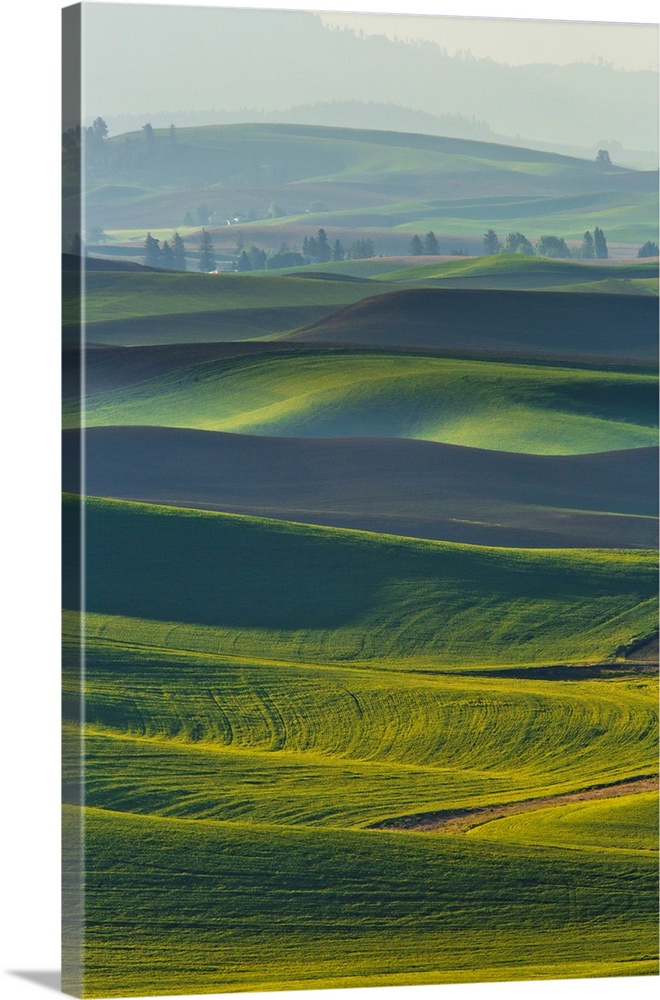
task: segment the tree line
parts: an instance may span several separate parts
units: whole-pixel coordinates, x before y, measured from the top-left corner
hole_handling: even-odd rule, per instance
[[[148,232],[144,243],[145,253],[144,262],[147,266],[180,271],[188,270],[184,242],[179,233],[174,232],[171,244],[166,240],[162,244]]]
[[[317,235],[303,239],[302,252],[293,250],[284,242],[277,252],[269,252],[255,245],[245,247],[241,239],[236,251],[234,269],[240,272],[290,267],[311,263],[371,258],[376,255],[371,239],[356,239],[347,249],[338,239],[331,244],[324,229],[319,229]],[[176,231],[170,242],[166,240],[161,244],[149,231],[144,242],[144,262],[147,266],[180,271],[188,270],[184,239]],[[217,255],[210,235],[204,227],[199,237],[198,271],[209,273],[217,270]]]
[[[491,255],[502,253],[510,253],[551,258],[608,259],[609,253],[606,238],[602,229],[596,226],[592,234],[589,230],[584,233],[580,247],[571,251],[564,239],[553,235],[543,235],[534,244],[521,232],[510,232],[502,242],[492,228],[483,235],[484,254]]]
[[[410,254],[413,256],[434,256],[439,255],[439,246],[438,241],[433,231],[429,231],[422,239],[419,235],[415,235],[412,240],[410,246]]]

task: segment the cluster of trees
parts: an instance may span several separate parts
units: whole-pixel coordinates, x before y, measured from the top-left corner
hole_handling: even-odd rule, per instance
[[[320,228],[316,237],[305,237],[302,246],[302,254],[304,258],[313,260],[322,263],[330,261],[356,260],[375,257],[374,243],[369,239],[359,238],[352,242],[350,246],[346,248],[337,238],[331,246],[325,230]]]
[[[608,259],[608,251],[606,239],[602,229],[596,227],[593,232],[585,232],[580,248],[574,251],[569,248],[564,239],[553,235],[543,235],[534,244],[521,232],[510,232],[502,242],[493,229],[489,229],[483,236],[484,254],[491,255],[499,253],[513,253],[550,258],[566,258],[577,257],[583,259]]]
[[[602,229],[596,226],[592,234],[588,231],[585,232],[582,242],[580,252],[578,256],[584,259],[607,259],[609,255],[606,239]]]
[[[345,259],[354,260],[372,258],[376,256],[373,242],[369,239],[357,239],[350,245],[345,254]],[[343,252],[342,244],[336,241],[335,248],[339,247],[340,252]],[[336,256],[334,260],[343,260],[344,256]]]
[[[324,229],[320,229],[316,236],[303,238],[302,252],[291,249],[287,243],[282,243],[278,252],[272,253],[253,245],[248,248],[240,245],[235,265],[237,271],[243,272],[247,271],[291,267],[311,262],[319,262],[340,261],[348,259],[362,259],[374,257],[375,253],[372,241],[368,239],[357,239],[346,249],[340,241],[336,240],[331,244]]]
[[[422,240],[419,235],[415,235],[412,240],[410,246],[410,254],[414,256],[422,256],[420,255],[434,256],[439,254],[439,246],[438,241],[433,231],[429,231]]]
[[[65,131],[62,136],[63,165],[65,173],[70,172],[78,175],[82,156],[84,150],[87,163],[92,165],[100,162],[104,157],[109,128],[103,118],[97,117],[89,128],[78,125]]]
[[[325,229],[319,229],[316,237],[305,237],[303,241],[302,250],[303,257],[311,257],[322,263],[327,262],[333,259],[333,248],[331,248]]]
[[[659,255],[659,248],[658,244],[652,241],[647,241],[638,249],[637,256],[639,258],[644,258],[655,257]]]
[[[144,244],[145,252],[144,263],[148,266],[181,271],[185,271],[187,266],[184,241],[176,231],[172,238],[171,245],[166,239],[161,246],[160,241],[148,233]]]

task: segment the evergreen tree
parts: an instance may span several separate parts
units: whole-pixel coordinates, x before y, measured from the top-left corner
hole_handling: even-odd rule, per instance
[[[483,239],[484,253],[487,255],[493,255],[499,252],[501,245],[500,241],[493,229],[490,229],[484,234]]]
[[[317,246],[318,250],[316,255],[322,263],[328,262],[331,259],[332,255],[331,249],[328,240],[327,235],[324,229],[319,229],[317,236]]]
[[[333,246],[333,255],[332,257],[333,261],[343,261],[345,258],[345,254],[343,246],[339,240],[336,240]]]
[[[154,267],[160,266],[160,246],[159,241],[151,236],[151,233],[148,233],[144,243],[145,251],[145,257],[144,261],[147,266]]]
[[[210,236],[206,230],[202,228],[202,234],[200,240],[200,248],[199,271],[209,273],[216,269],[216,263],[215,251]]]
[[[211,214],[207,205],[203,204],[198,207],[196,212],[199,225],[203,226],[207,225],[210,219],[210,214]]]
[[[252,267],[249,255],[245,249],[242,249],[238,257],[236,267],[238,272],[244,272],[252,270]]]
[[[303,253],[307,256],[316,260],[320,259],[319,252],[319,247],[317,239],[313,237],[308,237],[303,243]]]
[[[173,269],[173,252],[171,247],[166,239],[162,246],[160,255],[161,259],[160,266],[167,269]]]
[[[586,231],[583,236],[580,256],[584,259],[593,259],[595,255],[594,242],[593,238],[590,232]]]
[[[97,140],[101,142],[108,137],[108,127],[103,118],[97,117],[92,124],[92,131]]]
[[[81,257],[85,255],[85,248],[80,233],[73,233],[68,244],[67,251],[73,255]]]
[[[347,255],[348,259],[352,259],[354,260],[371,258],[375,256],[375,253],[372,241],[368,239],[358,239],[352,243]]]
[[[637,257],[640,258],[657,257],[659,254],[659,248],[657,243],[650,241],[648,241],[638,248]]]
[[[439,254],[439,247],[437,239],[432,231],[431,231],[426,234],[423,246],[425,255],[429,255],[434,256]]]
[[[608,249],[604,233],[599,227],[595,227],[593,235],[594,249],[596,259],[608,259]]]
[[[420,238],[418,235],[415,235],[411,242],[410,247],[410,254],[414,256],[419,256],[424,254],[424,247]]]
[[[189,227],[195,226],[195,223],[192,215],[188,210],[185,214],[183,221],[183,225]]]
[[[252,270],[258,270],[265,269],[267,256],[265,251],[252,244],[248,253]]]
[[[187,267],[184,242],[177,231],[174,233],[172,245],[172,268],[179,271],[186,271]]]

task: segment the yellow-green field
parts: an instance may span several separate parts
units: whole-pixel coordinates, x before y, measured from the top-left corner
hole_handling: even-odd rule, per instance
[[[88,997],[657,974],[658,625],[655,476],[657,433],[654,303],[642,293],[652,290],[652,265],[621,270],[508,258],[383,272],[383,262],[358,265],[367,282],[275,276],[90,273],[87,337],[98,346],[66,353],[65,451],[64,553],[64,990]],[[412,147],[403,165],[431,175],[450,155]],[[358,174],[387,167],[389,156],[376,144],[359,149]],[[220,132],[243,143],[251,133],[240,127],[200,134],[213,154]],[[435,288],[442,282],[492,282],[491,293]],[[568,165],[541,157],[524,168],[539,178]],[[544,293],[552,284],[586,294]],[[290,139],[273,130],[272,150]]]
[[[534,810],[455,834],[376,830],[373,824],[421,813],[527,801],[653,775],[657,770],[657,677],[620,653],[655,627],[655,558],[649,552],[488,549],[116,501],[87,500],[85,524],[90,573],[84,618],[73,590],[65,592],[64,765],[67,829],[84,831],[87,896],[83,941],[85,977],[68,985],[86,996],[645,974],[658,971],[653,796],[648,794]],[[80,625],[84,627],[84,776],[80,774]],[[65,531],[77,510],[73,497],[66,506]]]

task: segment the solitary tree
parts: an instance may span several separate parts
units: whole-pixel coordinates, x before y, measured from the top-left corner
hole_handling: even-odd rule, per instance
[[[605,149],[599,149],[596,158],[596,163],[602,168],[606,168],[611,166],[611,161],[609,152]]]
[[[609,255],[608,253],[608,249],[604,233],[599,227],[595,227],[593,235],[595,258],[600,259],[607,259]]]
[[[586,231],[583,236],[580,256],[584,259],[593,259],[595,255],[593,235],[588,231]]]
[[[438,241],[433,231],[429,231],[425,236],[423,246],[425,255],[439,255],[439,248]]]
[[[209,273],[216,269],[216,263],[215,251],[210,236],[206,230],[203,228],[200,240],[200,248],[199,271]]]
[[[97,117],[92,124],[92,131],[95,137],[100,141],[106,139],[108,135],[108,127],[103,118]]]
[[[659,247],[657,243],[650,241],[646,241],[639,249],[637,253],[637,257],[640,258],[657,257],[659,254]]]
[[[151,236],[151,233],[148,233],[144,243],[145,251],[145,264],[148,266],[154,266],[156,267],[160,265],[160,246],[159,241]]]
[[[143,129],[145,140],[147,150],[150,155],[153,152],[154,146],[154,131],[152,126],[149,122],[142,127]]]
[[[414,256],[419,256],[424,254],[424,247],[422,242],[419,236],[415,235],[411,242],[410,247],[410,254]]]
[[[483,239],[484,253],[487,255],[493,255],[498,253],[501,247],[501,243],[494,230],[490,229],[484,234]]]

